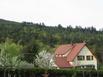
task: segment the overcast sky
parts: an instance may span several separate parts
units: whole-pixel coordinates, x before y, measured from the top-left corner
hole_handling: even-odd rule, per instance
[[[55,25],[53,26],[60,24],[62,24],[64,26],[70,25],[74,26],[77,25],[81,25],[83,27],[93,26],[97,28],[98,29],[103,28],[103,0],[0,0],[0,18],[3,19],[11,20],[16,21],[22,22],[23,21],[35,22],[36,23],[43,22],[47,25]]]

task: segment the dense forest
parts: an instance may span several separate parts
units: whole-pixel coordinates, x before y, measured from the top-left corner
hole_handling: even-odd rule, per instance
[[[43,23],[39,23],[25,22],[19,22],[9,21],[1,19],[0,20],[0,42],[4,42],[5,40],[5,39],[9,38],[12,39],[15,43],[19,43],[24,46],[23,52],[27,52],[32,53],[32,52],[37,53],[38,49],[41,50],[46,50],[50,52],[54,52],[54,51],[57,46],[61,44],[76,43],[84,42],[85,41],[90,49],[94,51],[94,53],[98,58],[100,62],[103,62],[102,60],[103,48],[103,31],[102,29],[98,31],[99,30],[95,30],[97,29],[93,27],[82,28],[81,26],[77,26],[74,28],[73,29],[72,25],[68,25],[68,26],[64,28],[61,24],[59,24],[56,26],[48,26]]]

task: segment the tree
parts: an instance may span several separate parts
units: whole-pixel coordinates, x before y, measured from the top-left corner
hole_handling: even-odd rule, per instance
[[[23,53],[23,60],[24,60],[30,63],[33,63],[34,58],[35,58],[39,51],[39,42],[35,40],[31,40],[25,48],[24,46]]]
[[[5,42],[0,44],[0,66],[5,68],[10,67],[10,68],[14,68],[19,66],[21,59],[20,61],[19,56],[23,47],[20,45],[12,42],[12,40],[8,39],[7,38]]]
[[[53,67],[51,61],[53,59],[53,55],[51,53],[47,52],[45,50],[43,51],[38,53],[38,55],[36,55],[36,59],[34,60],[36,65],[40,68],[46,68],[44,69],[48,68],[52,68]]]

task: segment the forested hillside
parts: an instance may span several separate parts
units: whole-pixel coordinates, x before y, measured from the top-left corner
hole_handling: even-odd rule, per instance
[[[101,57],[99,57],[99,61],[100,59],[101,61],[102,55],[103,49],[103,31],[101,30],[102,31],[98,31],[93,27],[83,28],[79,26],[77,26],[74,28],[70,25],[67,27],[66,28],[62,27],[63,26],[59,24],[59,25],[52,27],[54,26],[50,26],[43,24],[45,23],[39,23],[25,22],[19,23],[21,22],[16,22],[4,20],[0,19],[0,42],[6,41],[4,40],[7,38],[13,39],[14,42],[18,43],[18,42],[22,45],[24,46],[24,51],[22,52],[26,52],[30,51],[31,52],[36,49],[38,50],[38,49],[42,50],[44,49],[51,52],[54,52],[55,48],[59,45],[61,44],[74,43],[84,42],[85,41],[89,47],[90,48],[93,50],[97,57],[99,56],[101,56]]]

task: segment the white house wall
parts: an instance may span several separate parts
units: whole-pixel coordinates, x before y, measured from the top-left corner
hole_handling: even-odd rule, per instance
[[[95,69],[97,69],[97,59],[95,57],[86,46],[84,47],[83,47],[79,54],[77,56],[81,55],[85,56],[85,60],[77,60],[77,57],[75,58],[73,62],[74,66],[78,66],[85,65],[83,66],[88,65],[95,65]],[[93,60],[86,60],[86,56],[88,56],[89,55],[93,56]]]

